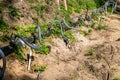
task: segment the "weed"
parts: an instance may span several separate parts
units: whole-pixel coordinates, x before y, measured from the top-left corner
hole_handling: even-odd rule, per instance
[[[64,32],[65,36],[69,39],[70,39],[71,42],[76,42],[76,40],[74,36],[70,33],[66,32]]]
[[[0,5],[0,14],[2,12],[3,8],[1,4]]]
[[[4,42],[8,40],[9,38],[8,34],[3,34],[5,35],[0,36],[0,41]]]
[[[53,16],[54,20],[58,20],[59,19],[57,15],[58,14],[60,13],[58,12],[57,10],[55,14],[53,14]]]
[[[118,69],[117,67],[112,67],[111,69],[115,71],[119,70]]]
[[[89,28],[88,33],[91,33],[92,31],[92,29],[90,29]]]
[[[52,31],[52,35],[59,37],[60,37],[61,33],[60,29],[57,27],[55,27]]]
[[[70,14],[74,11],[72,11],[68,8],[67,12],[62,4],[60,7],[61,11],[60,9],[60,14],[63,15],[61,16],[66,18],[66,21],[67,23],[70,19]]]
[[[80,20],[79,23],[80,26],[84,26],[86,24],[84,22]]]
[[[45,54],[47,55],[50,51],[50,48],[43,43],[42,42],[40,49],[35,50],[36,53]]]
[[[105,1],[108,1],[106,0],[94,0],[95,3],[97,8],[103,5],[104,5]]]
[[[34,71],[45,71],[47,67],[47,65],[42,65],[44,66],[36,66],[34,69]]]
[[[86,6],[87,4],[86,8],[88,6],[89,9],[95,9],[97,5],[96,4],[94,1],[95,0],[90,1],[92,0],[88,1],[86,1]]]
[[[90,34],[86,31],[83,31],[85,37],[86,36]]]
[[[92,29],[87,30],[89,31],[84,31],[82,30],[79,32],[85,36],[89,35],[92,31]]]
[[[51,35],[51,36],[55,36],[59,37],[61,34],[61,30],[60,32],[59,25],[60,27],[59,23],[53,23],[51,27],[52,32]],[[43,33],[44,32],[47,31],[49,24],[50,23],[45,23],[41,25],[41,29]]]
[[[15,51],[15,55],[18,60],[21,61],[23,60],[23,53],[22,48],[16,45],[15,48],[16,46]]]
[[[0,32],[3,32],[3,34],[4,35],[0,36],[0,41],[4,41],[3,42],[8,40],[9,38],[8,34],[9,30],[8,32],[9,28],[9,26],[5,23],[2,17],[0,19]]]
[[[83,1],[81,0],[77,0],[78,4],[81,5],[83,4]]]
[[[54,41],[50,38],[49,37],[49,42],[51,45],[55,45]]]
[[[17,8],[12,6],[9,7],[9,12],[10,18],[19,17],[21,16],[21,14]]]
[[[43,32],[47,31],[49,24],[48,22],[44,22],[44,25],[42,22],[40,26],[41,28],[42,33]]]
[[[4,32],[8,32],[9,27],[4,21],[2,17],[0,19],[0,31]]]
[[[111,13],[112,11],[112,6],[109,6],[107,9],[108,13]]]
[[[42,0],[26,0],[31,3],[36,2],[40,2]]]
[[[71,13],[74,11],[78,13],[82,12],[81,11],[81,9],[77,1],[73,0],[69,0],[68,3],[68,11],[70,12],[71,10]]]
[[[36,5],[38,6],[31,7],[33,8],[37,11],[38,15],[42,15],[44,11],[48,8],[48,5]]]
[[[106,30],[107,28],[107,26],[105,25],[99,24],[97,28],[95,29],[100,30]]]
[[[48,4],[52,4],[55,0],[46,0],[44,1]]]
[[[117,77],[112,80],[120,80],[120,77]]]
[[[89,48],[87,54],[84,55],[86,56],[90,56],[94,54],[92,53],[96,50],[93,48]]]
[[[26,37],[31,35],[30,32],[31,34],[31,29],[32,31],[35,27],[35,25],[29,25],[25,26],[22,28],[18,25],[14,25],[14,29],[17,31],[16,34],[20,34],[22,36]]]

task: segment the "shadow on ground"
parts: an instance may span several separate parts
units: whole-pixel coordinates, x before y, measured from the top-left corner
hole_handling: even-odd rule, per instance
[[[12,74],[11,73],[7,71],[4,76],[3,80],[37,80],[33,78],[32,77],[27,75],[19,76]]]

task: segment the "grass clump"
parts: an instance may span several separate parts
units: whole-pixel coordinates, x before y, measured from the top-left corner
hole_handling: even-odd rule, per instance
[[[120,80],[120,77],[117,77],[112,80]]]
[[[46,4],[54,4],[52,3],[56,0],[45,0]]]
[[[38,5],[31,8],[35,9],[39,16],[41,16],[45,11],[48,7],[48,5]]]
[[[26,0],[31,3],[36,2],[40,2],[42,0]]]
[[[31,35],[31,29],[32,31],[35,27],[35,25],[28,25],[21,28],[22,27],[18,25],[14,25],[14,29],[16,30],[16,34],[18,34],[22,36],[27,37]]]
[[[10,6],[9,9],[9,14],[10,18],[14,18],[15,17],[19,18],[21,15],[20,11],[15,7],[14,6]]]
[[[34,69],[34,71],[45,71],[47,67],[47,65],[42,65],[44,66],[36,66]]]
[[[94,1],[95,0],[88,0],[90,1],[86,1],[86,6],[87,4],[86,9],[87,7],[87,5],[89,9],[95,9],[97,5],[96,4]]]
[[[5,23],[2,17],[0,19],[0,32],[2,32],[4,34],[0,36],[0,41],[4,41],[3,42],[8,40],[9,38],[8,34],[9,30],[9,26]]]
[[[60,37],[61,33],[60,29],[57,27],[53,29],[52,32],[52,36],[55,36]]]
[[[4,32],[8,32],[9,27],[5,22],[1,16],[0,21],[0,31]]]
[[[92,29],[88,29],[87,31],[80,30],[82,31],[79,32],[85,36],[89,35],[92,31]]]
[[[68,12],[72,12],[70,13],[75,12],[80,13],[81,11],[80,5],[79,5],[77,1],[73,0],[69,0],[68,3]]]
[[[6,34],[5,34],[1,36],[0,37],[0,41],[4,42],[8,40],[9,38],[10,37]]]
[[[94,54],[92,53],[96,50],[93,48],[89,48],[87,52],[88,53],[84,55],[86,56],[90,56]]]
[[[22,48],[16,45],[15,48],[15,55],[18,60],[21,61],[25,58],[23,58],[23,53]]]
[[[43,43],[41,43],[41,45],[40,49],[35,50],[36,53],[43,54],[47,55],[50,51],[50,47],[46,45]]]
[[[100,30],[106,30],[107,28],[107,26],[105,25],[99,24],[97,28],[95,29]]]
[[[69,39],[70,39],[71,42],[76,42],[76,40],[74,36],[70,33],[66,32],[64,32],[65,36]]]
[[[0,5],[0,14],[2,12],[3,8],[1,4]]]

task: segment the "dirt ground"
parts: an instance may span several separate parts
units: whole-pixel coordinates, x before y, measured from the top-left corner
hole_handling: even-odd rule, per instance
[[[39,74],[39,78],[38,75],[38,73],[33,71],[32,69],[29,71],[27,71],[27,60],[25,63],[21,63],[16,59],[12,58],[14,57],[14,54],[8,56],[7,59],[7,67],[4,78],[3,80],[112,80],[116,77],[120,77],[120,15],[118,14],[112,14],[112,15],[105,17],[104,20],[108,26],[108,28],[107,30],[97,31],[93,31],[90,35],[86,36],[81,35],[79,32],[77,32],[73,34],[76,39],[76,43],[72,43],[68,46],[67,47],[61,38],[53,38],[52,40],[53,44],[52,45],[48,42],[49,45],[51,45],[51,51],[48,55],[32,54],[35,56],[35,60],[33,61],[32,62],[31,67],[33,67],[37,65],[40,66],[46,64],[47,64],[47,67],[45,71]],[[91,56],[87,56],[85,55],[91,47],[95,49],[92,55]]]
[[[51,50],[49,54],[45,55],[33,53],[34,57],[34,61],[32,61],[31,67],[31,71],[27,71],[27,67],[28,61],[24,61],[24,63],[19,62],[15,57],[14,53],[6,57],[7,59],[7,65],[5,74],[3,80],[112,80],[116,77],[120,77],[120,14],[118,13],[119,14],[114,14],[104,17],[104,22],[108,25],[108,29],[106,30],[100,30],[102,31],[97,30],[93,31],[90,35],[84,36],[77,32],[73,34],[76,40],[77,41],[66,46],[62,39],[60,38],[52,38],[50,42],[48,40],[46,44],[51,45]],[[28,6],[30,4],[26,4],[23,0],[23,2],[19,2],[15,0],[13,0],[14,3],[8,5],[13,5],[17,7],[21,11],[21,15],[20,19],[14,18],[16,19],[12,20],[8,17],[8,13],[4,13],[3,17],[6,22],[11,26],[13,25],[10,23],[16,24],[16,23],[21,25],[22,26],[35,23],[34,22],[32,18],[36,18],[37,17],[37,13]],[[41,66],[43,65],[47,65],[47,67],[45,71],[40,73],[38,78],[38,72],[34,72],[33,67],[37,66]],[[85,56],[90,48],[94,48],[93,54],[89,56]],[[7,43],[4,43],[0,42],[0,48],[1,46]],[[48,16],[50,17],[47,19],[51,19],[51,16],[47,14],[45,17]],[[26,54],[30,53],[28,51],[30,50],[26,50]],[[8,10],[4,9],[4,11]],[[34,17],[33,15],[34,12]]]

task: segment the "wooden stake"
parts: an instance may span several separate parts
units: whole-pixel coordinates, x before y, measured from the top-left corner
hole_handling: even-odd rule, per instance
[[[67,4],[66,0],[64,0],[64,5],[66,11],[67,9]]]
[[[61,1],[57,0],[58,10],[60,10],[60,2]]]

